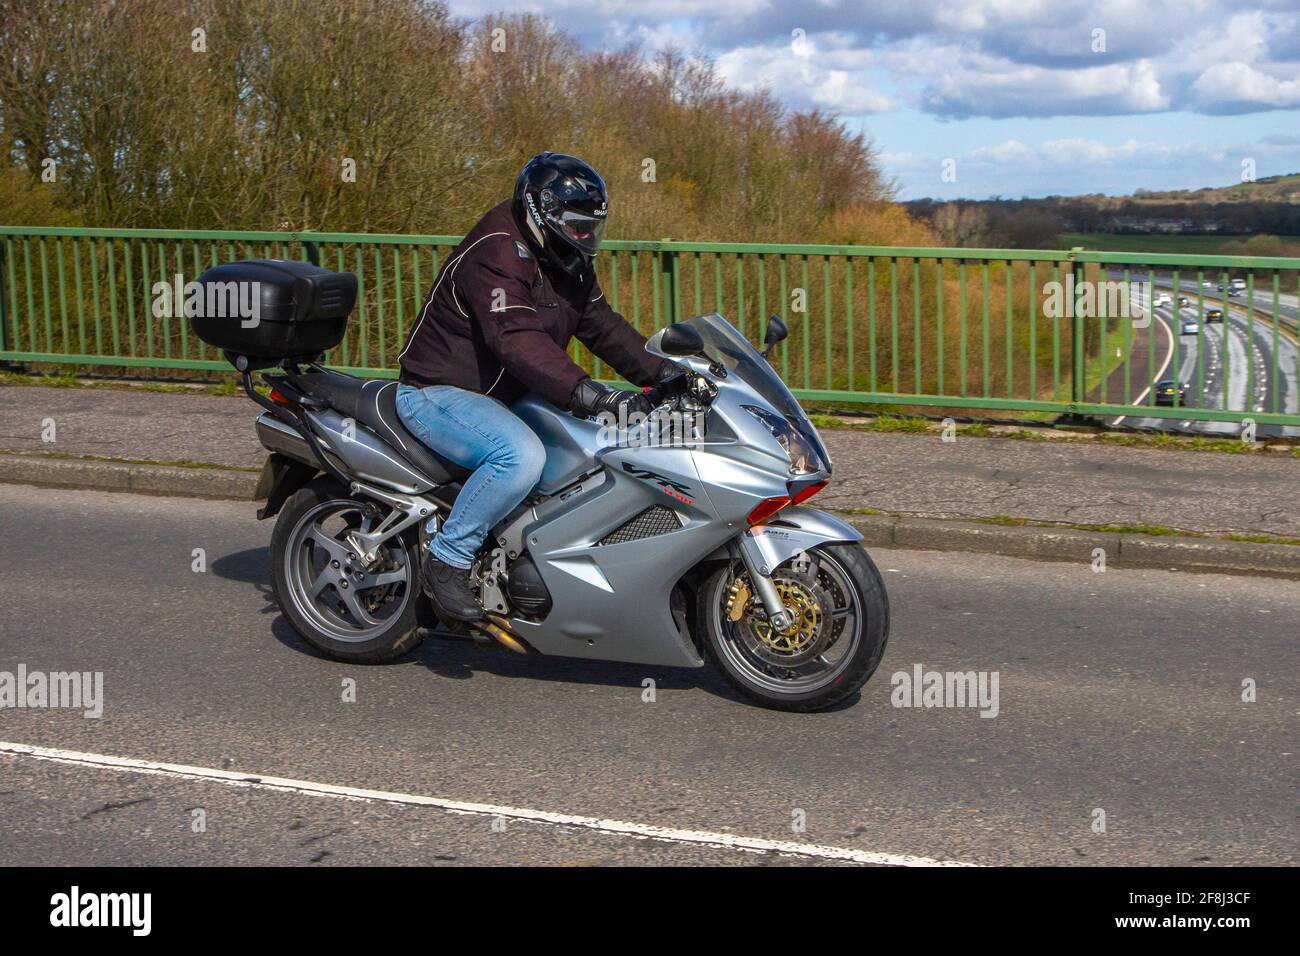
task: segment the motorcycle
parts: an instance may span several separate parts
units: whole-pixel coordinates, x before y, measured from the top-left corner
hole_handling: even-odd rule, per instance
[[[471,575],[486,617],[472,626],[441,620],[419,586],[419,561],[469,473],[434,453],[406,430],[395,411],[396,381],[353,377],[321,365],[322,353],[338,343],[355,297],[356,277],[294,262],[262,260],[216,267],[198,279],[200,287],[260,280],[261,319],[256,323],[196,315],[193,328],[241,371],[245,393],[263,408],[254,427],[269,456],[263,474],[260,519],[277,518],[271,538],[271,580],[278,608],[307,643],[335,660],[365,663],[389,662],[411,651],[431,627],[488,638],[515,652],[691,668],[712,664],[743,697],[766,707],[792,711],[823,711],[856,693],[878,667],[888,639],[889,605],[882,578],[852,525],[803,504],[830,482],[831,461],[813,424],[767,360],[787,332],[779,316],[769,318],[762,354],[718,313],[698,316],[655,332],[646,349],[680,367],[679,387],[651,395],[656,407],[644,420],[614,423],[582,419],[529,394],[511,408],[539,436],[548,454],[534,492],[492,531],[474,562]],[[253,372],[260,371],[269,395],[254,386]]]

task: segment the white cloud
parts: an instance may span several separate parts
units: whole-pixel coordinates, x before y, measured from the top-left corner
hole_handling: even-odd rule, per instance
[[[856,115],[878,111],[910,90],[919,109],[947,116],[1119,115],[1185,108],[1216,112],[1263,110],[1296,105],[1300,63],[1269,60],[1271,49],[1291,56],[1300,30],[1300,14],[1293,0],[914,0],[890,6],[864,0],[823,0],[796,8],[778,0],[634,0],[526,0],[512,9],[532,9],[592,42],[639,38],[651,47],[704,45],[740,81],[751,83],[757,68],[746,61],[772,54],[777,58],[768,71],[774,81],[793,82],[792,96],[806,103],[844,109]],[[844,62],[823,62],[809,73],[792,69],[787,55],[793,29],[801,29],[819,52]],[[451,0],[454,13],[480,15],[496,6],[496,0]],[[860,64],[874,57],[891,71],[885,81],[867,74]],[[1105,51],[1093,52],[1093,30],[1105,30]]]
[[[873,88],[868,73],[871,56],[860,51],[856,57],[847,56],[844,50],[825,51],[811,40],[800,46],[786,45],[736,48],[718,56],[716,65],[719,75],[734,87],[744,90],[763,88],[770,90],[784,102],[795,107],[814,107],[828,109],[847,116],[858,116],[890,110],[896,105],[891,98]]]
[[[1053,70],[1033,65],[1023,65],[949,48],[945,51],[913,49],[906,59],[913,64],[932,61],[936,52],[950,64],[945,73],[928,78],[920,100],[928,111],[947,116],[996,116],[1102,115],[1164,111],[1170,107],[1170,98],[1162,89],[1157,71],[1148,60],[1127,64],[1102,65],[1069,71]]]
[[[765,86],[789,105],[823,107],[857,117],[901,107],[950,118],[1133,115],[1175,110],[1241,114],[1300,105],[1300,1],[1288,0],[916,0],[882,5],[876,0],[819,0],[799,6],[776,0],[521,0],[509,9],[543,14],[590,46],[609,47],[636,40],[650,50],[671,46],[712,55],[726,78],[744,89]],[[449,0],[454,15],[476,17],[500,8],[500,0]],[[802,57],[790,46],[795,29],[806,35],[810,52]],[[1104,31],[1104,50],[1094,50],[1098,30]]]
[[[1254,157],[1274,168],[1293,169],[1286,157],[1295,157],[1294,148],[1270,141],[1292,137],[1278,136],[1216,144],[1193,139],[1179,142],[1163,142],[1132,138],[1112,143],[1092,136],[1064,136],[1029,142],[1014,138],[957,152],[951,157],[919,152],[881,152],[882,169],[905,183],[903,198],[949,198],[1004,195],[1075,195],[1088,192],[1127,193],[1136,188],[1193,188],[1236,181],[1242,157]],[[942,179],[944,159],[956,159],[957,181]]]
[[[1244,104],[1282,108],[1300,106],[1300,78],[1279,78],[1249,64],[1236,62],[1215,64],[1200,74],[1193,84],[1192,88],[1202,106],[1207,108]]]
[[[1222,162],[1231,155],[1249,152],[1244,145],[1225,147],[1194,141],[1174,144],[1130,139],[1120,143],[1110,144],[1093,137],[1060,137],[1046,139],[1032,146],[1014,138],[991,145],[980,146],[956,157],[960,167],[996,168],[1011,173],[1026,170],[1049,170],[1062,171],[1122,167],[1139,163],[1145,168],[1177,166],[1189,161]],[[882,155],[882,162],[897,168],[922,168],[938,164],[940,158],[913,154]]]
[[[965,158],[969,161],[977,163],[990,163],[996,164],[1036,162],[1038,158],[1036,152],[1026,144],[1016,139],[1011,139],[995,145],[979,147],[971,151]]]

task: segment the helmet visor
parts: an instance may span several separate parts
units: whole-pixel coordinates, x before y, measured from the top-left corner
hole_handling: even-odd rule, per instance
[[[603,238],[606,222],[606,218],[592,216],[577,210],[563,210],[549,217],[554,225],[572,245],[588,256],[595,256]]]

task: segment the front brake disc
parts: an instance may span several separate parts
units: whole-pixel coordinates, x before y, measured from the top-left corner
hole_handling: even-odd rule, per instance
[[[828,648],[833,638],[833,606],[828,596],[813,576],[780,570],[772,579],[782,602],[792,617],[791,627],[781,632],[771,624],[757,596],[751,598],[743,616],[737,625],[750,651],[767,663],[787,667],[795,667],[814,659]]]

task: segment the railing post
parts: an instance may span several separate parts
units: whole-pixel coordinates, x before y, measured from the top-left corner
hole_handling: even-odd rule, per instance
[[[680,276],[677,252],[661,248],[660,253],[660,271],[663,276],[665,303],[665,314],[669,324],[675,323],[680,320]],[[671,238],[665,238],[660,241],[665,243],[672,242]]]
[[[1084,318],[1080,313],[1078,302],[1085,276],[1083,263],[1077,261],[1076,255],[1084,251],[1082,247],[1072,247],[1067,257],[1072,263],[1073,286],[1071,306],[1072,322],[1072,348],[1073,368],[1071,393],[1073,402],[1077,404],[1086,401],[1085,384],[1086,371],[1085,352]]]
[[[6,243],[0,238],[0,352],[8,350],[7,333],[7,327],[9,320],[9,310],[7,298],[7,288],[5,280],[5,272],[7,265],[5,255]]]

